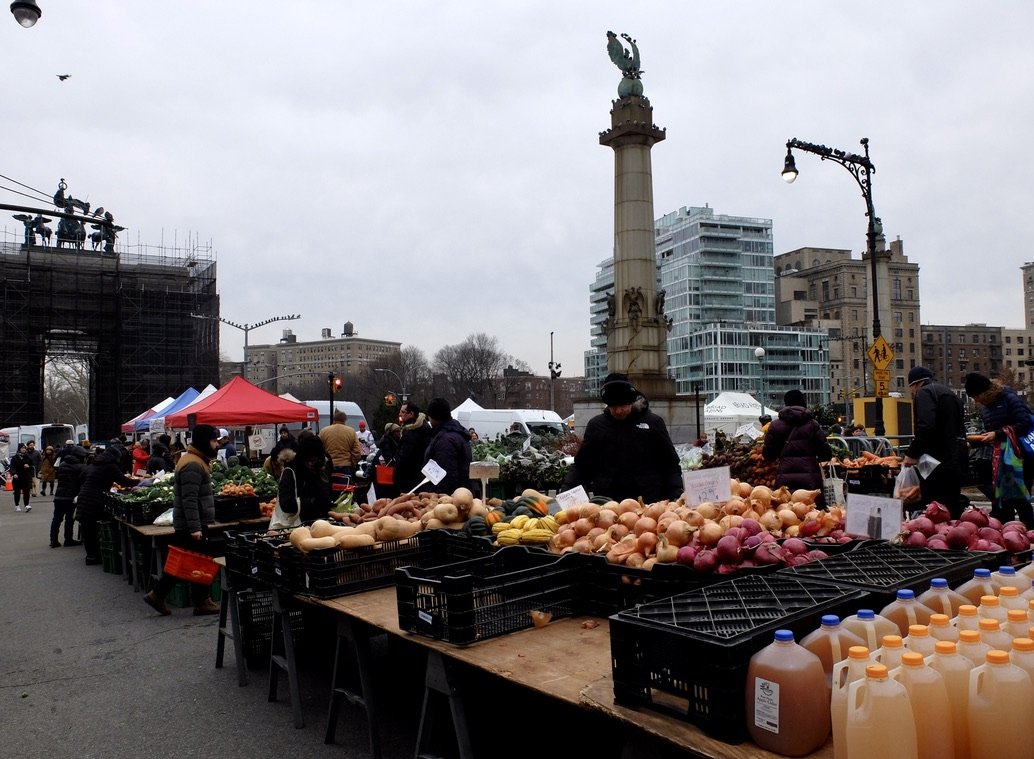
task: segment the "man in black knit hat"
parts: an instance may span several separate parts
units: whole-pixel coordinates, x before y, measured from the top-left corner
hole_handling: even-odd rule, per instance
[[[607,376],[601,389],[601,399],[607,408],[588,422],[579,450],[562,486],[564,490],[580,485],[595,495],[601,495],[617,500],[642,497],[645,503],[678,498],[684,490],[679,460],[663,420],[648,410],[646,400],[623,374],[613,373]]]
[[[946,386],[934,380],[932,372],[924,366],[914,366],[908,374],[909,388],[913,398],[914,436],[903,462],[904,466],[914,466],[925,453],[940,463],[920,481],[921,497],[923,507],[935,501],[947,507],[953,519],[960,517],[968,501],[961,493],[963,476],[968,466],[968,454],[965,438],[964,408],[960,399]]]

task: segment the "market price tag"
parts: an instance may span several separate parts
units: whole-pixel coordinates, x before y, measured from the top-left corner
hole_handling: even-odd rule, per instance
[[[731,470],[728,466],[682,472],[687,504],[691,506],[710,501],[725,501],[729,499],[731,494],[730,490]]]
[[[735,438],[742,436],[746,436],[753,440],[757,440],[762,434],[760,429],[752,422],[750,422],[739,427],[736,431],[733,436]]]
[[[589,498],[583,486],[579,485],[578,486],[556,494],[555,499],[562,509],[566,509],[572,506],[589,502]]]
[[[903,519],[902,501],[900,499],[847,493],[845,532],[850,535],[861,537],[866,536],[873,539],[891,540],[901,532]]]
[[[469,478],[482,480],[498,478],[500,470],[499,464],[492,461],[474,461],[469,466]]]
[[[436,485],[447,475],[446,471],[431,458],[420,471],[427,479],[427,480]]]

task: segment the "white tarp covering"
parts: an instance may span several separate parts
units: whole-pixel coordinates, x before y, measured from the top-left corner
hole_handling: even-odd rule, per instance
[[[747,424],[757,423],[759,418],[762,414],[760,402],[750,395],[745,393],[731,392],[723,392],[704,407],[704,428],[709,434],[719,429],[731,437],[736,435],[738,429]],[[765,412],[774,418],[778,413],[766,407]]]

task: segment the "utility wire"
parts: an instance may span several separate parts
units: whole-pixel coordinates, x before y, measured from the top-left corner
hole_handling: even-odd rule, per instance
[[[39,190],[4,175],[0,174],[0,179],[10,181],[19,186],[32,191],[36,193],[46,200],[52,200],[52,195]],[[18,192],[14,190],[9,190],[12,192]],[[24,194],[23,192],[18,194]]]

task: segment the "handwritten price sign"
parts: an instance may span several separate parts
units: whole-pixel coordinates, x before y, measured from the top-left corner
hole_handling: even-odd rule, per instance
[[[729,499],[731,494],[730,488],[731,472],[729,466],[705,469],[683,472],[683,479],[687,502],[691,506],[710,501],[724,501]]]

